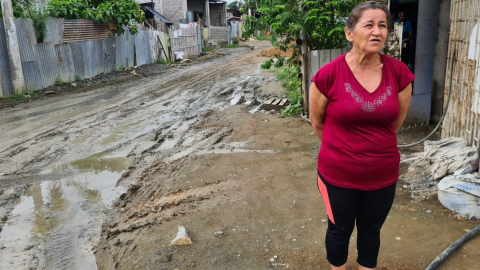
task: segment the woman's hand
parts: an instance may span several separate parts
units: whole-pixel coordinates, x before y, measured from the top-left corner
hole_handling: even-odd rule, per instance
[[[310,113],[309,117],[315,132],[318,138],[322,141],[323,135],[323,129],[325,120],[326,110],[328,103],[328,98],[323,95],[317,88],[314,82],[312,82],[309,92],[309,99]]]

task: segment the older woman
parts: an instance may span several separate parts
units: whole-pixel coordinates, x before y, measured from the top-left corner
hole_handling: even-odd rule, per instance
[[[380,230],[393,204],[397,179],[399,175],[399,156],[396,133],[404,121],[412,92],[412,82],[415,77],[404,63],[379,53],[383,48],[388,33],[389,13],[385,6],[374,2],[367,2],[357,6],[351,11],[345,29],[345,35],[351,46],[350,52],[340,56],[320,69],[313,78],[310,90],[310,118],[317,136],[322,141],[318,159],[318,186],[326,206],[328,218],[328,226],[326,237],[327,258],[333,269],[345,269],[350,238],[356,222],[357,230],[357,244],[359,269],[372,269],[376,267],[380,243]]]

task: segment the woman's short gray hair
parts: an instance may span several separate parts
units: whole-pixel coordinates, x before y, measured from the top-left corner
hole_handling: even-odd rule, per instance
[[[360,4],[353,8],[349,15],[347,20],[346,22],[346,26],[349,30],[353,32],[359,20],[363,14],[366,10],[375,9],[379,9],[385,12],[386,18],[387,18],[387,22],[390,27],[391,23],[391,17],[388,8],[384,5],[373,1],[370,1]],[[352,44],[349,42],[348,50],[350,51]]]

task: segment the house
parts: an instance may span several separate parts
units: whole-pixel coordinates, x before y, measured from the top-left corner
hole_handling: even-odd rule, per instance
[[[172,22],[174,27],[179,28],[181,23],[191,23],[195,22],[204,27],[204,38],[205,44],[215,45],[227,42],[227,22],[226,1],[206,0],[154,0],[154,2],[160,2],[162,7],[160,13],[162,14]],[[142,1],[146,2],[149,0],[136,0],[140,3]]]

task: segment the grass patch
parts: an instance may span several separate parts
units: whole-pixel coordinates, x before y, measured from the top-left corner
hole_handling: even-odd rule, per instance
[[[267,40],[271,40],[271,36],[261,35],[263,36],[259,36],[255,37],[256,39],[260,41]]]
[[[286,88],[286,96],[291,103],[286,108],[281,111],[281,114],[285,116],[292,115],[296,115],[302,113],[302,102],[303,98],[301,92],[301,81],[298,77],[300,70],[300,66],[285,66],[275,69],[275,72],[279,81],[281,82],[282,86]]]
[[[214,51],[215,49],[208,47],[202,47],[202,52],[205,52]]]
[[[19,101],[24,100],[28,98],[37,97],[41,95],[41,93],[39,92],[27,92],[23,94],[21,94],[7,95],[3,97],[0,97],[2,99],[6,99],[17,100]]]
[[[57,76],[55,79],[55,86],[60,86],[64,83],[63,82],[60,76]]]
[[[233,44],[231,45],[224,45],[220,47],[222,48],[238,48],[239,45],[237,44]]]

